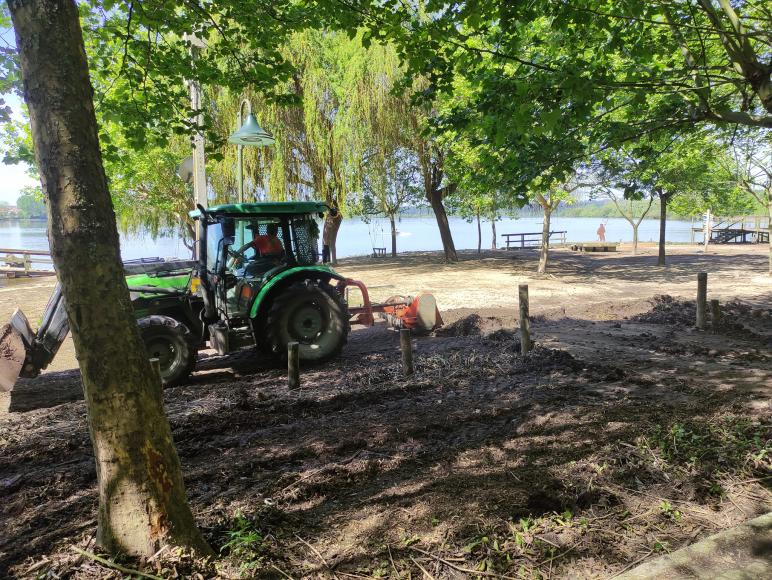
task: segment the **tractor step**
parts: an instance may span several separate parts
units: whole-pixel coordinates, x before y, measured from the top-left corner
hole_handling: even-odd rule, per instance
[[[224,355],[247,346],[253,346],[255,343],[251,327],[245,327],[233,329],[229,329],[225,322],[221,321],[214,324],[209,325],[209,342],[212,349],[217,350],[219,355]]]

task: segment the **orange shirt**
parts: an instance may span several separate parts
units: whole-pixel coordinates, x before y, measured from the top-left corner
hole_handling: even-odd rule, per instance
[[[276,236],[264,235],[259,235],[254,238],[251,243],[252,247],[256,249],[261,257],[272,256],[280,256],[285,252],[281,241]]]

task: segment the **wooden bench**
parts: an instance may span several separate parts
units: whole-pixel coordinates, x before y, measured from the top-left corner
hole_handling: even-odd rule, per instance
[[[530,232],[528,233],[516,233],[502,234],[502,237],[505,239],[506,249],[522,249],[526,248],[537,247],[541,245],[542,232]],[[550,231],[549,236],[550,241],[554,235],[559,239],[559,243],[565,244],[567,231]]]
[[[384,247],[374,247],[373,250],[372,256],[373,258],[384,257],[386,254],[386,248]]]
[[[617,251],[618,245],[617,243],[603,242],[587,242],[583,243],[577,243],[570,246],[573,251],[588,252],[613,252]]]

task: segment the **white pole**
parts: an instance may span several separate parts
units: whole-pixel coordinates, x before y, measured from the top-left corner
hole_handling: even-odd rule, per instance
[[[203,131],[195,131],[192,142],[193,172],[193,201],[195,205],[207,206],[207,185],[205,165],[205,144]],[[203,126],[204,118],[202,108],[201,89],[199,83],[195,80],[189,80],[189,85],[191,105],[191,109],[198,112],[192,120],[198,127]],[[187,39],[191,41],[191,54],[194,59],[198,58],[200,50],[205,47],[205,42],[193,35],[187,35]],[[201,220],[196,220],[194,258],[198,257],[198,248],[201,237]]]

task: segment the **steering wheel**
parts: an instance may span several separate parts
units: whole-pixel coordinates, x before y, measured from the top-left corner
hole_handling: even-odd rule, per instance
[[[230,262],[229,267],[232,267],[237,264],[243,264],[246,260],[245,251],[234,250],[229,247],[227,250],[227,254],[233,259]]]

